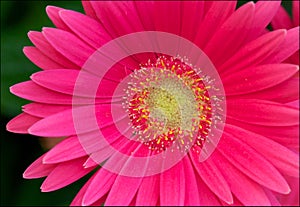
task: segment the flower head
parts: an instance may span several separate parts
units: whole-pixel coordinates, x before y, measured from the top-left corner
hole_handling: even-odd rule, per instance
[[[288,194],[292,191],[284,176],[299,177],[299,158],[296,152],[299,145],[299,110],[288,103],[299,99],[298,75],[299,65],[283,62],[299,49],[299,27],[267,31],[266,28],[280,7],[280,1],[268,1],[250,2],[236,9],[236,1],[228,1],[120,2],[82,1],[86,15],[76,12],[51,6],[47,7],[47,13],[57,28],[43,28],[43,32],[29,32],[29,37],[35,46],[24,47],[24,54],[44,71],[32,75],[31,80],[11,86],[11,93],[34,102],[23,107],[23,112],[8,123],[7,130],[18,133],[27,133],[44,137],[66,137],[62,141],[35,161],[24,173],[24,178],[38,178],[47,176],[40,189],[45,192],[57,190],[79,179],[92,171],[97,170],[73,200],[72,205],[180,205],[277,205],[281,201],[276,198],[277,194]]]

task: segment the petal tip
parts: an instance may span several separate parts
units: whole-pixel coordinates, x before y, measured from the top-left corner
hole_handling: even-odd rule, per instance
[[[47,6],[46,7],[46,12],[49,16],[50,15],[58,10],[62,9],[62,8],[55,6],[49,5]]]

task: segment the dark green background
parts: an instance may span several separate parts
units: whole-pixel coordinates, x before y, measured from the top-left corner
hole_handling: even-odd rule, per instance
[[[40,186],[43,179],[26,180],[22,178],[22,174],[28,165],[43,153],[42,149],[37,138],[29,135],[22,135],[6,132],[5,127],[6,123],[12,118],[22,112],[20,107],[28,102],[10,94],[9,87],[19,82],[28,80],[30,75],[40,69],[29,61],[22,52],[22,48],[27,45],[32,45],[27,36],[27,32],[31,30],[40,31],[42,27],[53,27],[53,25],[46,15],[45,9],[47,5],[52,5],[83,12],[82,6],[80,1],[1,1],[1,98],[1,175],[0,182],[1,184],[0,205],[69,205],[71,201],[87,178],[85,178],[63,189],[49,193],[40,193]],[[291,9],[291,2],[283,2],[290,12]],[[246,2],[247,1],[239,1],[239,6]]]

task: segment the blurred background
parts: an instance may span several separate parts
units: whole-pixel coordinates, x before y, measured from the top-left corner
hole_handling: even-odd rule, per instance
[[[63,206],[69,205],[76,194],[87,179],[86,177],[58,191],[47,193],[40,193],[40,186],[44,179],[40,179],[26,180],[22,178],[23,171],[37,158],[43,154],[46,150],[39,138],[33,136],[9,133],[5,129],[7,122],[15,116],[21,113],[21,106],[30,103],[9,93],[9,87],[17,83],[29,80],[29,76],[33,73],[41,70],[28,60],[22,52],[23,46],[32,45],[27,36],[27,32],[31,30],[36,31],[41,31],[42,27],[54,27],[46,14],[45,9],[47,5],[51,5],[73,10],[83,12],[82,6],[80,1],[1,1],[1,98],[1,138],[0,151],[1,155],[0,184],[0,205],[18,206],[23,205],[50,206],[54,205]],[[291,13],[291,2],[285,0],[283,4]],[[241,5],[248,1],[239,1],[238,6]]]

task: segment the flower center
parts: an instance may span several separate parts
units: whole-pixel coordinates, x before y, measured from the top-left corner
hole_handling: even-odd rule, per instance
[[[189,150],[191,147],[198,152],[197,148],[201,148],[210,129],[212,121],[210,97],[207,90],[211,86],[205,86],[203,80],[198,74],[196,69],[177,58],[160,56],[153,64],[150,60],[147,64],[141,65],[140,69],[131,74],[131,79],[126,92],[127,94],[125,107],[127,107],[132,126],[137,137],[137,140],[148,146],[150,150],[161,152],[175,143],[178,149]]]

